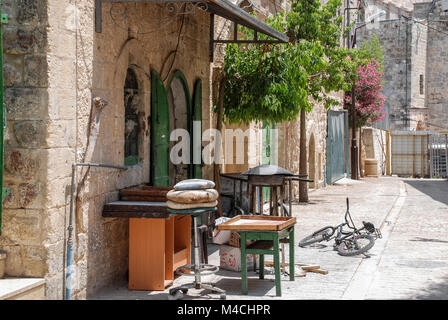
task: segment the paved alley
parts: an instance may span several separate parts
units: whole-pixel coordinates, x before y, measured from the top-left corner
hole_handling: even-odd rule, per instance
[[[292,214],[297,217],[295,263],[318,264],[323,269],[329,271],[327,275],[308,272],[305,277],[298,277],[291,283],[286,276],[282,281],[282,297],[276,297],[273,272],[267,272],[264,280],[259,280],[257,273],[249,272],[249,295],[245,296],[241,295],[241,282],[239,273],[221,270],[216,274],[205,279],[226,290],[228,300],[257,299],[448,299],[448,182],[444,180],[416,179],[404,179],[393,177],[384,177],[379,179],[371,178],[355,181],[345,178],[336,185],[310,192],[310,203],[305,205],[295,203]],[[350,198],[350,211],[356,225],[361,225],[363,220],[372,222],[382,230],[383,238],[377,240],[368,257],[363,256],[347,257],[340,256],[333,249],[333,241],[322,243],[320,247],[308,248],[300,248],[297,244],[304,237],[316,230],[328,225],[335,226],[343,222],[346,208],[346,197]],[[128,291],[124,282],[123,285],[106,289],[89,299],[168,299],[168,290],[160,292]],[[190,289],[188,299],[204,299],[217,298],[216,295],[198,292]],[[219,264],[219,251],[217,245],[211,245],[209,263]],[[182,277],[175,280],[175,285],[191,281],[190,277]]]

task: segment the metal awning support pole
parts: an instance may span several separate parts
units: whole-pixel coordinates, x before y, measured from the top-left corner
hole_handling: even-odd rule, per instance
[[[83,167],[97,167],[117,169],[123,170],[127,170],[128,168],[123,166],[119,166],[106,164],[90,163],[73,163],[72,166],[71,191],[70,200],[69,225],[67,231],[68,229],[67,246],[66,268],[65,291],[65,300],[71,300],[71,284],[72,268],[73,246],[73,226],[74,196],[76,180],[76,167],[80,166]]]

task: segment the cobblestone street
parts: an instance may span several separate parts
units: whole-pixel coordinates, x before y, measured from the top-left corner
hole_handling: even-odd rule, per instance
[[[377,179],[372,178],[359,181],[344,179],[335,185],[309,193],[310,203],[306,205],[295,204],[293,214],[297,217],[295,263],[316,264],[328,271],[327,275],[308,272],[305,277],[296,277],[295,282],[289,282],[286,275],[282,281],[282,298],[276,297],[273,273],[268,270],[265,280],[259,280],[257,273],[249,272],[249,295],[245,296],[241,295],[241,282],[239,273],[221,270],[215,275],[204,279],[227,291],[227,300],[256,299],[448,299],[448,238],[447,234],[448,214],[448,182],[443,180],[415,179],[403,179],[391,177]],[[332,241],[315,248],[301,248],[297,245],[300,239],[318,229],[327,225],[336,225],[343,222],[346,206],[345,197],[350,197],[350,211],[356,224],[360,225],[363,220],[372,222],[382,230],[383,238],[376,241],[375,245],[369,252],[369,256],[342,257],[333,250]],[[169,291],[159,292],[128,291],[125,284],[104,290],[90,299],[167,299]],[[188,299],[214,299],[218,296],[190,289]],[[210,263],[219,265],[219,251],[217,245],[210,245]],[[175,280],[174,286],[191,281],[190,277],[182,277]]]

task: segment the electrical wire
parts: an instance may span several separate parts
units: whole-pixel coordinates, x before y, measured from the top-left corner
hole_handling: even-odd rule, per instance
[[[181,36],[184,23],[185,17],[185,15],[182,15],[182,19],[180,28],[177,41],[176,47],[174,51],[174,56],[171,64],[166,75],[163,80],[164,81],[167,79],[171,71],[175,61],[177,54]],[[184,6],[184,10],[185,12],[185,8]],[[160,70],[163,71],[163,70],[164,69]],[[163,69],[163,66],[162,67]]]

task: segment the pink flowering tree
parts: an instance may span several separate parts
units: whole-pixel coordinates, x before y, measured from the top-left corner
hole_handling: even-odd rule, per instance
[[[355,82],[355,100],[356,122],[357,127],[370,126],[379,121],[385,118],[387,114],[384,111],[384,105],[386,98],[381,92],[383,85],[382,79],[383,75],[379,62],[372,58],[369,60],[365,60],[357,67],[357,79]],[[351,106],[351,95],[347,94],[345,98],[345,103]]]

